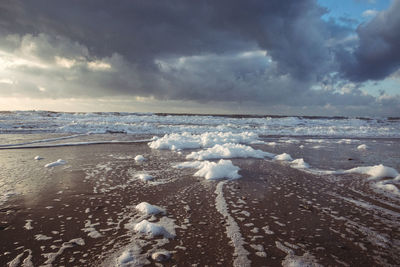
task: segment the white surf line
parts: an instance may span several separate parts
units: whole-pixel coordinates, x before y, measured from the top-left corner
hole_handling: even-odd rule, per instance
[[[246,257],[250,254],[244,247],[245,241],[244,241],[240,232],[240,228],[232,216],[229,214],[227,204],[224,198],[223,193],[223,185],[229,181],[222,181],[217,184],[215,192],[217,196],[216,195],[215,205],[217,210],[223,217],[227,219],[226,232],[227,236],[231,239],[234,250],[236,257],[234,260],[233,265],[238,267],[242,267],[251,266],[251,261]]]
[[[80,134],[68,136],[54,138],[37,140],[23,143],[9,144],[0,144],[0,147],[9,147],[26,145],[38,143],[43,143],[57,141],[61,140],[70,139],[82,136],[86,136],[90,134],[86,133],[84,134]]]
[[[37,148],[49,148],[54,147],[75,146],[89,145],[110,144],[120,144],[141,143],[146,143],[152,140],[150,139],[144,139],[144,140],[124,141],[97,141],[85,142],[67,143],[59,144],[39,145],[31,145],[25,146],[27,145],[18,146],[4,147],[0,147],[0,150],[11,149],[25,149],[30,148],[28,149]]]

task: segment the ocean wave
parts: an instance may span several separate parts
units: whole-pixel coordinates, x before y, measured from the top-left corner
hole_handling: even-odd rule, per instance
[[[237,132],[250,131],[263,136],[304,136],[359,137],[375,137],[400,138],[400,120],[393,118],[364,118],[307,116],[239,115],[203,115],[181,114],[139,113],[114,112],[76,113],[41,111],[1,111],[0,116],[0,133],[7,134],[52,133],[75,134],[98,133],[149,134],[160,135],[179,132],[188,132],[198,134],[212,131],[225,132]]]

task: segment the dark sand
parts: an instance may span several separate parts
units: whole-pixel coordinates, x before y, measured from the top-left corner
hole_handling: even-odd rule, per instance
[[[146,143],[133,144],[116,144],[32,149],[0,150],[1,163],[0,176],[3,188],[6,180],[18,193],[0,207],[0,266],[6,266],[19,255],[20,262],[31,260],[35,267],[44,264],[47,259],[43,254],[58,252],[63,244],[68,246],[51,262],[55,266],[94,266],[114,264],[121,251],[132,242],[132,233],[123,227],[136,212],[131,208],[143,201],[166,208],[168,216],[179,226],[176,230],[176,237],[161,247],[156,246],[153,238],[139,237],[147,242],[141,253],[163,249],[172,251],[172,258],[162,263],[166,266],[189,266],[193,264],[215,266],[232,266],[237,256],[226,233],[228,219],[223,217],[216,209],[216,186],[222,181],[209,181],[193,176],[195,169],[173,169],[170,164],[185,161],[184,156],[175,152],[151,150]],[[364,175],[318,176],[294,169],[282,163],[256,159],[232,159],[233,163],[241,168],[242,179],[227,182],[223,186],[224,199],[228,205],[229,213],[238,225],[252,266],[280,266],[285,259],[311,259],[325,266],[400,266],[400,201],[372,191]],[[311,159],[336,168],[335,164],[353,165],[347,162],[366,160],[337,145],[333,154],[329,149],[319,155],[314,155],[309,151],[302,151]],[[158,184],[136,180],[129,182],[133,174],[147,170]],[[100,224],[93,226],[102,236],[94,239],[83,231],[86,221]],[[60,159],[66,160],[68,164],[50,169],[44,168],[44,164]],[[138,154],[144,155],[148,160],[140,165],[132,159]],[[82,238],[86,244],[64,243],[77,238]],[[288,145],[285,151],[293,155],[298,152],[294,147]],[[35,240],[38,233],[52,238],[48,240]],[[25,229],[26,220],[32,220],[32,230]],[[44,160],[36,161],[32,159],[37,155],[43,156]],[[278,152],[266,147],[261,147],[265,151]]]

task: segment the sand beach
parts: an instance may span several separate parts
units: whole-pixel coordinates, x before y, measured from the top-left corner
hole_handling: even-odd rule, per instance
[[[397,152],[400,145],[397,139],[374,140],[310,139],[303,138],[261,137],[252,145],[245,145],[256,151],[269,151],[264,156],[245,154],[243,148],[235,152],[230,145],[230,155],[204,149],[156,149],[153,141],[9,149],[0,150],[1,166],[0,177],[3,185],[11,188],[1,204],[0,224],[0,263],[4,266],[137,266],[161,264],[165,266],[287,266],[295,263],[310,266],[392,266],[400,264],[399,196],[376,186],[377,181],[396,179],[387,176],[388,168],[377,169],[384,177],[371,179],[371,174],[344,171],[366,163],[381,153],[388,155]],[[181,163],[196,162],[188,159],[200,155],[204,156],[210,164],[204,174],[222,176],[207,179],[198,173],[201,168],[178,167]],[[237,167],[240,178],[230,179],[229,164],[218,170],[221,158]],[[356,149],[363,142],[370,148],[386,146],[371,153],[361,153]],[[130,139],[125,136],[109,135],[100,136],[102,140]],[[292,164],[301,153],[304,165]],[[91,141],[86,137],[75,137],[74,142]],[[149,138],[145,136],[130,136],[131,141]],[[164,139],[164,145],[171,145],[171,140]],[[279,160],[265,156],[280,155]],[[50,167],[44,166],[53,162],[58,163]]]

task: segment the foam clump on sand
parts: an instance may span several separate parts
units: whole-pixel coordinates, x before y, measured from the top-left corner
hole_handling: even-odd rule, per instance
[[[210,148],[201,151],[193,152],[186,156],[187,159],[202,160],[211,159],[242,158],[257,158],[272,157],[274,156],[270,153],[259,150],[256,150],[249,146],[240,144],[227,143],[221,145],[217,144]]]
[[[182,149],[209,148],[219,144],[234,143],[238,143],[247,144],[254,143],[258,140],[258,135],[254,133],[250,132],[237,133],[227,132],[208,132],[201,134],[192,134],[188,132],[186,132],[179,134],[174,133],[172,134],[168,134],[149,143],[150,148],[155,149],[179,150]]]
[[[399,173],[393,168],[385,166],[381,164],[379,165],[362,167],[358,167],[343,171],[343,173],[356,173],[365,174],[369,175],[371,179],[376,179],[388,177],[393,178],[399,177]]]
[[[116,266],[135,266],[135,259],[134,255],[131,250],[125,250],[117,259]]]
[[[399,195],[400,194],[400,190],[399,189],[396,185],[392,184],[394,182],[391,180],[387,181],[381,181],[375,184],[375,187],[382,190],[395,194]],[[394,180],[400,179],[400,176],[397,176],[399,177]]]
[[[308,252],[306,252],[301,256],[296,255],[294,251],[290,248],[286,246],[285,245],[291,245],[292,249],[294,245],[286,243],[284,245],[281,243],[279,241],[275,241],[276,247],[281,250],[285,253],[287,254],[283,261],[281,263],[283,267],[319,267],[323,266],[319,264],[314,256]]]
[[[205,161],[200,167],[198,171],[193,175],[198,176],[206,178],[204,179],[212,180],[224,178],[235,179],[237,179],[241,177],[237,172],[241,169],[240,168],[232,164],[233,163],[229,160],[223,160],[221,159],[220,161],[216,163],[216,162]]]
[[[170,259],[171,255],[172,254],[168,251],[160,251],[153,253],[151,256],[152,259],[158,262],[162,262],[167,260]]]
[[[150,264],[150,263],[147,259],[146,255],[141,254],[142,248],[141,244],[136,243],[132,243],[122,251],[119,255],[115,260],[115,266],[114,264],[110,264],[110,265],[118,267],[127,267],[138,266],[142,266]]]
[[[290,162],[291,167],[299,169],[308,169],[310,167],[309,164],[304,161],[303,158],[299,158],[301,159],[296,159]]]
[[[282,266],[285,267],[322,267],[322,265],[318,264],[316,258],[312,255],[306,252],[302,256],[298,256],[293,253],[289,254],[285,258],[282,262]]]
[[[377,180],[375,179],[389,178],[393,178],[373,183],[373,186],[378,189],[391,193],[396,194],[400,194],[400,189],[399,191],[398,185],[400,182],[400,175],[398,171],[393,168],[389,167],[388,167],[381,164],[373,166],[358,167],[343,171],[338,171],[334,173],[337,174],[356,173],[370,175],[370,179]]]
[[[134,159],[136,162],[140,163],[146,161],[146,158],[145,157],[141,155],[137,155]]]
[[[178,164],[173,167],[178,168],[194,168],[199,170],[194,174],[195,176],[204,177],[205,179],[212,180],[225,178],[232,179],[237,179],[241,177],[238,173],[240,168],[232,164],[231,160],[225,160],[221,159],[221,160],[217,162],[203,161],[185,162]]]
[[[155,178],[151,175],[147,173],[140,173],[135,176],[135,177],[143,181],[149,181]]]
[[[276,160],[285,161],[291,161],[293,160],[291,156],[290,155],[286,153],[281,153],[283,154],[277,155],[273,158]]]
[[[165,210],[160,207],[153,205],[150,204],[146,202],[143,202],[135,206],[135,209],[144,214],[149,215],[153,215],[158,214],[160,213],[165,214]]]
[[[144,220],[136,224],[135,223],[134,229],[136,232],[148,235],[152,237],[159,236],[163,236],[166,238],[173,238],[176,234],[172,231],[170,231],[163,224],[163,219],[171,219],[163,217],[160,221],[160,223],[154,223],[147,221],[149,220]]]
[[[56,161],[51,163],[45,164],[47,165],[43,166],[47,168],[54,167],[62,165],[65,165],[67,162],[65,160],[59,159]]]
[[[32,230],[33,229],[32,224],[33,221],[29,219],[27,220],[26,221],[26,222],[24,226],[25,229],[28,230]]]
[[[38,155],[34,157],[35,160],[39,160],[44,159]]]
[[[363,150],[367,150],[368,149],[367,145],[363,144],[362,144],[358,146],[357,145],[357,149],[363,151]]]

